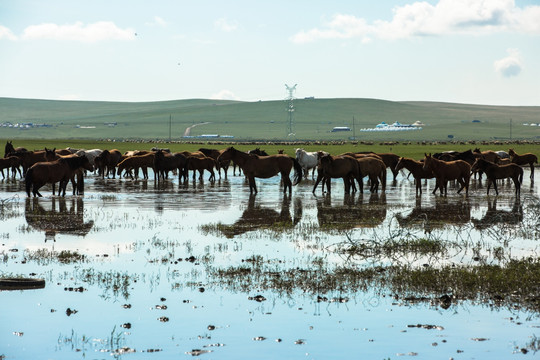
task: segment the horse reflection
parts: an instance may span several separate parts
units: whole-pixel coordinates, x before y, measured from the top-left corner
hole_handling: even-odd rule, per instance
[[[511,210],[497,210],[497,197],[492,202],[488,197],[487,207],[487,211],[481,219],[472,219],[472,224],[473,222],[475,228],[479,230],[483,230],[497,224],[517,225],[523,221],[524,214],[523,211],[523,206],[520,201],[519,197],[516,197],[513,206]]]
[[[362,196],[357,198],[353,195],[344,195],[343,205],[333,206],[331,203],[331,197],[327,193],[322,200],[317,201],[317,216],[320,228],[324,230],[348,230],[356,228],[372,228],[382,224],[386,217],[387,212],[386,195],[374,193],[371,194],[367,203],[362,202]]]
[[[424,229],[425,233],[429,233],[436,228],[443,228],[448,225],[464,225],[470,222],[471,218],[471,206],[468,200],[454,202],[450,202],[447,198],[435,198],[435,206],[426,207],[422,206],[421,199],[417,198],[415,207],[408,215],[404,216],[398,213],[395,216],[400,226],[404,228],[419,228]]]
[[[56,233],[82,236],[86,236],[95,223],[91,220],[87,222],[84,221],[84,202],[82,198],[70,199],[60,198],[51,198],[51,209],[49,210],[42,206],[44,202],[36,198],[27,198],[25,205],[25,217],[29,226],[37,230],[44,231],[46,236],[45,241],[50,240],[55,240]],[[69,209],[67,203],[70,203]]]
[[[251,231],[262,229],[274,229],[279,230],[286,229],[290,229],[296,226],[302,218],[302,205],[300,197],[295,199],[294,210],[294,215],[291,217],[290,208],[291,200],[290,196],[284,196],[281,205],[281,210],[279,212],[271,208],[264,207],[255,203],[256,195],[250,195],[248,202],[248,206],[244,211],[242,215],[234,224],[230,225],[218,224],[219,230],[228,238],[232,238],[235,236]]]

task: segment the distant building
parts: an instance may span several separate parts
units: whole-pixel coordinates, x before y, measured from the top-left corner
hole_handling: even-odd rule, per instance
[[[331,132],[336,132],[351,131],[350,127],[334,127]]]

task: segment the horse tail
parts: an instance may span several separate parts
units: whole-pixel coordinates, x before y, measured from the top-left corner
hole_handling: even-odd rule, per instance
[[[295,172],[294,173],[294,178],[293,185],[296,185],[300,183],[303,177],[303,171],[302,167],[296,158],[290,157],[293,162]]]
[[[33,183],[32,179],[33,173],[33,169],[31,168],[26,171],[25,180],[25,186],[26,192],[29,198],[31,196],[30,193]]]

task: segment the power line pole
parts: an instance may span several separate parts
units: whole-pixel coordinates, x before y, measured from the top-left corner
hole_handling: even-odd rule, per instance
[[[172,119],[172,115],[170,115],[169,122],[169,142],[171,142],[171,135]]]
[[[288,95],[285,99],[287,102],[287,136],[289,136],[294,135],[293,131],[294,129],[294,114],[295,110],[294,103],[294,93],[296,89],[297,84],[291,87],[286,84],[285,84]]]

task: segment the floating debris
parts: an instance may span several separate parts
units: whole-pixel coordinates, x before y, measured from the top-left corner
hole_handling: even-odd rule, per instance
[[[132,326],[131,323],[127,322],[129,323],[125,323],[121,325],[121,327],[127,329],[131,329]]]
[[[256,341],[262,341],[266,340],[266,337],[262,336],[257,336],[259,337],[254,337],[253,340]]]
[[[79,287],[66,287],[65,286],[64,291],[77,292],[81,292],[81,293],[87,290],[85,289],[81,286]]]
[[[149,349],[141,351],[143,352],[152,353],[156,352],[160,352],[164,350],[161,349]]]
[[[169,318],[164,316],[163,317],[159,317],[158,320],[161,322],[168,322],[169,320]]]
[[[471,338],[471,340],[479,342],[486,341],[490,340],[488,339],[490,338]]]
[[[24,335],[24,333],[23,332],[19,332],[16,331],[12,333],[16,336],[20,336],[19,337]]]
[[[208,330],[212,331],[216,329],[216,326],[214,325],[208,325]]]
[[[305,339],[299,339],[295,341],[294,344],[298,345],[302,345],[305,344],[306,340],[305,342]]]
[[[411,328],[421,328],[430,330],[433,329],[440,330],[440,331],[444,330],[444,327],[435,325],[423,324],[417,324],[415,325],[409,325],[406,327]]]
[[[166,310],[167,308],[167,306],[165,305],[156,305],[155,308],[161,310]]]
[[[79,311],[74,309],[68,308],[66,310],[66,315],[68,316],[72,316],[70,315],[75,314]]]
[[[186,352],[186,354],[194,356],[198,356],[204,354],[213,352],[212,351],[212,350],[194,349],[192,351]]]
[[[129,309],[133,306],[130,304],[124,304],[121,306],[125,309]]]
[[[253,300],[259,302],[264,302],[262,301],[268,300],[263,296],[261,295],[257,295],[253,297],[248,297],[248,300]]]

